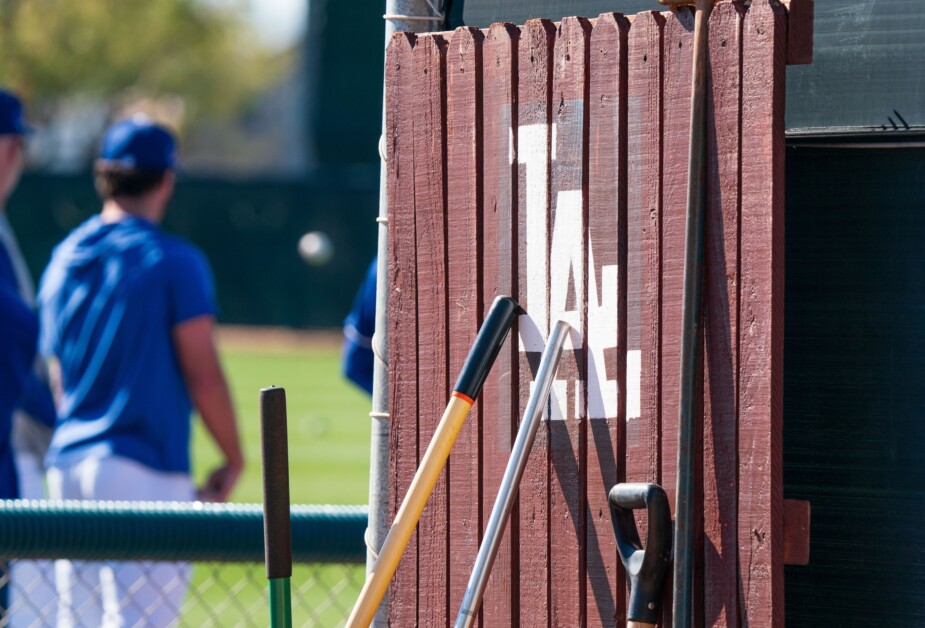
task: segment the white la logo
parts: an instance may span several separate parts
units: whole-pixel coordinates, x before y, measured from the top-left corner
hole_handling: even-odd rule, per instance
[[[546,244],[548,240],[546,212],[548,198],[547,155],[547,126],[543,124],[519,126],[519,150],[515,157],[513,137],[510,142],[510,159],[526,166],[526,245],[527,287],[524,304],[529,314],[520,317],[520,352],[542,352],[550,324],[550,313],[574,326],[564,348],[581,348],[580,312],[566,309],[568,293],[571,289],[578,304],[584,302],[581,236],[582,190],[564,190],[557,193],[550,257],[552,261],[550,276]],[[602,286],[599,292],[596,272],[589,272],[588,331],[588,415],[591,419],[616,417],[618,390],[614,372],[608,377],[604,357],[605,350],[617,347],[617,310],[618,268],[615,264],[601,267]],[[640,414],[641,352],[637,349],[627,352],[627,419],[638,419]],[[553,385],[550,420],[566,419],[566,380],[556,380]],[[588,243],[588,266],[596,271],[592,241]],[[579,385],[576,389],[575,418],[580,418],[581,410]],[[554,161],[557,128],[554,123],[551,129]],[[547,300],[546,276],[549,276],[549,296]]]

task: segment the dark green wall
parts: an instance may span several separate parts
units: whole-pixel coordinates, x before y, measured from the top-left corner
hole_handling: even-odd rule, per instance
[[[367,0],[363,2],[345,2],[337,0],[311,0],[310,5],[310,40],[306,42],[305,52],[309,57],[305,65],[311,87],[309,110],[309,123],[319,163],[331,164],[379,163],[378,142],[381,133],[384,54],[384,22],[382,18],[385,5],[383,0]]]
[[[224,323],[321,327],[339,326],[368,265],[375,254],[378,193],[378,167],[317,172],[304,181],[242,181],[198,179],[180,179],[164,228],[184,237],[203,249],[212,264]],[[94,192],[90,175],[66,176],[32,173],[26,175],[8,205],[8,214],[36,279],[47,262],[52,249],[72,228],[98,210],[99,204]],[[297,244],[302,233],[317,229],[330,235],[336,252],[329,264],[321,267],[308,267],[297,254]]]
[[[808,567],[787,567],[786,575],[787,626],[925,626],[925,148],[793,148],[787,151],[787,185],[784,426],[785,496],[812,501],[811,561]]]

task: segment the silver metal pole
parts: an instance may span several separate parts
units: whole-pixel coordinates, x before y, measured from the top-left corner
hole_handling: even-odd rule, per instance
[[[375,328],[372,344],[375,357],[374,363],[371,420],[370,486],[369,493],[369,521],[366,535],[368,576],[389,529],[389,451],[390,429],[389,421],[388,342],[387,328],[388,314],[388,227],[387,166],[380,141],[381,168],[380,174],[378,253]],[[394,33],[407,31],[422,32],[442,29],[444,20],[442,15],[427,19],[435,14],[434,7],[443,5],[434,0],[385,0],[385,47]],[[388,594],[385,594],[372,626],[385,628],[388,624]],[[383,87],[382,136],[386,133],[385,90]]]
[[[542,355],[534,386],[526,407],[485,533],[484,538],[476,559],[454,628],[471,628],[481,604],[483,595],[519,486],[557,371],[564,342],[568,335],[570,325],[560,320],[554,326]]]

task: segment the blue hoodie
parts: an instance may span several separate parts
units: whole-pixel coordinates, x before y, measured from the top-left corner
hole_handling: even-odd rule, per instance
[[[59,418],[45,462],[50,466],[72,464],[88,456],[125,456],[153,469],[168,472],[188,472],[191,403],[175,351],[172,334],[176,325],[197,317],[216,313],[213,285],[207,261],[198,249],[138,217],[107,224],[97,216],[83,223],[56,248],[40,284],[38,299],[41,325],[40,348],[43,354],[57,358],[60,365],[63,393],[58,410]]]

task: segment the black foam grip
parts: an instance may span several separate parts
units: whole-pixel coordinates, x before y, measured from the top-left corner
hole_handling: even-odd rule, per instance
[[[478,397],[490,369],[512,325],[522,310],[514,300],[507,296],[499,296],[494,301],[471,348],[453,390],[474,399]]]
[[[263,493],[265,560],[267,577],[271,579],[292,577],[292,566],[287,422],[285,390],[276,386],[260,390],[260,414],[263,479]]]

